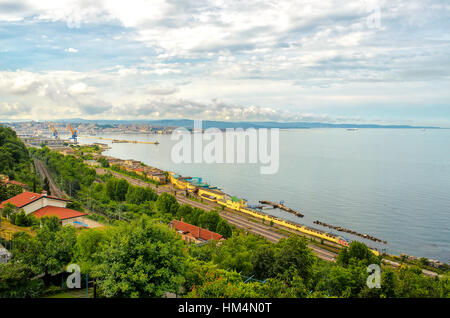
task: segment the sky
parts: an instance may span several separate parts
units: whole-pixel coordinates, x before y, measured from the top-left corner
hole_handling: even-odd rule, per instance
[[[432,125],[450,128],[450,1],[380,0],[328,1],[209,0],[69,0],[0,0],[0,119],[47,120],[67,118],[102,119],[175,119],[179,118],[233,121],[312,121],[316,122]]]

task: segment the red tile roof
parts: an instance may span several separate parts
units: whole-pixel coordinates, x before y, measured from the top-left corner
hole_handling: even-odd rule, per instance
[[[44,196],[41,194],[39,194],[31,192],[24,192],[20,194],[5,201],[4,201],[0,204],[0,208],[3,208],[6,203],[10,203],[14,205],[19,208],[21,208],[25,206],[42,198]],[[68,200],[51,196],[46,196],[51,199],[66,201],[70,201]]]
[[[194,237],[197,239],[201,239],[206,241],[211,239],[215,240],[219,240],[223,238],[223,236],[217,233],[210,231],[182,221],[176,220],[172,220],[171,224],[175,230],[176,229],[178,231],[182,231],[184,234],[189,233]]]
[[[29,192],[24,192],[20,194],[5,201],[4,201],[0,204],[0,208],[3,208],[6,203],[10,203],[14,205],[19,208],[21,208],[28,204],[38,200],[42,197],[42,194],[40,194]]]
[[[38,218],[41,218],[47,216],[56,216],[61,220],[62,220],[83,216],[87,214],[82,212],[81,212],[70,209],[60,207],[50,206],[46,206],[46,207],[39,209],[32,214]]]
[[[7,183],[7,184],[11,184],[16,185],[23,187],[27,187],[27,185],[23,183],[13,180],[9,180]]]

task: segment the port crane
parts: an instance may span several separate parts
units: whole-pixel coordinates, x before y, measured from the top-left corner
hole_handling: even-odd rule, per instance
[[[52,132],[53,136],[55,139],[59,139],[59,134],[57,130],[55,128],[53,124],[50,124],[49,126]]]
[[[68,139],[74,139],[72,140],[77,141],[78,133],[79,132],[75,129],[69,124],[67,127],[67,128],[70,132],[71,133],[71,137]]]

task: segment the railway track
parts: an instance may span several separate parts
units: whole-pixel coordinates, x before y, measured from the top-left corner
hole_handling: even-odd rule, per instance
[[[59,197],[64,197],[68,195],[64,192],[65,191],[60,190],[47,168],[40,160],[34,159],[33,159],[36,169],[41,178],[42,182],[46,177],[48,181],[51,194],[52,195]]]
[[[237,227],[248,231],[254,234],[260,235],[272,242],[278,242],[281,238],[285,238],[288,236],[274,231],[269,226],[250,221],[249,217],[227,208],[223,211],[219,211],[220,216]],[[127,180],[131,184],[135,186],[146,187],[150,187],[159,195],[165,192],[169,193],[173,193],[173,189],[166,186],[157,187],[152,184],[120,174],[115,172],[100,168],[96,168],[97,174],[104,174],[108,172],[111,172],[115,177]],[[60,190],[54,181],[47,168],[41,161],[34,159],[35,166],[37,171],[43,180],[47,177],[52,194],[59,197],[67,196],[66,193]],[[215,209],[219,206],[208,203],[203,203],[194,201],[184,196],[175,195],[179,203],[182,203],[205,210]],[[337,254],[322,248],[316,246],[312,244],[308,244],[308,245],[318,257],[325,260],[334,262],[336,260]],[[428,270],[422,269],[422,271],[425,275],[433,277],[439,275],[436,273]],[[401,266],[398,263],[383,259],[383,263],[395,267]],[[296,231],[290,231],[288,232],[309,237],[303,233]],[[275,225],[274,228],[281,228]]]
[[[250,221],[247,216],[239,214],[227,208],[223,211],[219,211],[219,215],[238,228],[244,229],[254,234],[260,235],[272,242],[277,242],[282,238],[286,238],[288,235],[278,233],[272,230],[269,226]],[[157,187],[144,181],[125,176],[119,173],[100,168],[96,168],[98,174],[104,174],[110,171],[115,177],[127,180],[131,184],[135,186],[150,187],[159,195],[164,192],[170,193],[174,192],[171,188],[163,186]],[[184,196],[175,195],[179,203],[185,204],[205,210],[218,209],[218,206],[213,204],[194,201]],[[313,244],[308,244],[308,245],[318,257],[328,261],[335,261],[337,254],[324,249],[322,249]]]

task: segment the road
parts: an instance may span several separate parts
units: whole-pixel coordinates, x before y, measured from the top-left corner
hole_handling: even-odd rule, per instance
[[[438,275],[438,273],[429,270],[423,269],[422,268],[422,273],[425,275],[432,277],[433,277],[437,276],[442,277],[442,275]],[[387,259],[383,259],[382,262],[386,264],[394,267],[398,267],[402,265],[401,264]]]

